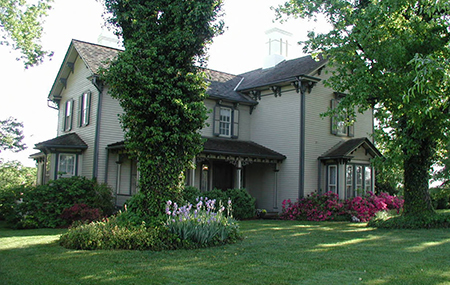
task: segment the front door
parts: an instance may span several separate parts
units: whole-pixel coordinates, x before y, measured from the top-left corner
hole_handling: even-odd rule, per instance
[[[227,162],[221,161],[216,161],[215,163],[214,161],[213,176],[213,188],[215,188],[223,190],[232,189],[233,187],[233,165]]]

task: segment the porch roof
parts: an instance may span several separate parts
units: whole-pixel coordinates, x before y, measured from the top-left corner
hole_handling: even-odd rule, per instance
[[[286,156],[268,148],[254,142],[250,141],[241,141],[232,139],[216,138],[203,138],[206,139],[204,144],[204,148],[201,154],[204,155],[225,156],[229,156],[246,158],[259,159],[263,159],[281,161],[287,158]],[[109,144],[106,149],[113,150],[118,150],[124,148],[124,141]]]
[[[203,154],[224,155],[246,158],[267,159],[280,161],[286,159],[286,156],[252,141],[241,141],[232,139],[216,138],[207,138],[204,147]]]
[[[75,133],[71,133],[64,135],[42,142],[35,144],[35,149],[40,150],[45,153],[53,152],[57,150],[68,150],[81,151],[88,148],[88,145]]]
[[[332,148],[321,156],[320,155],[319,160],[342,159],[349,160],[353,158],[352,153],[358,149],[359,147],[363,147],[366,151],[369,154],[373,157],[382,157],[382,155],[372,142],[368,138],[364,137],[365,138],[358,138],[352,139],[345,141],[339,143]]]

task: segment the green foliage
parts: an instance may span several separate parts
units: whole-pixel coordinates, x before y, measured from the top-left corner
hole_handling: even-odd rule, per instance
[[[86,250],[115,250],[119,249],[136,250],[150,250],[157,251],[171,249],[175,249],[178,247],[182,247],[183,243],[177,240],[176,236],[169,233],[166,227],[146,227],[144,222],[138,226],[126,227],[121,225],[116,222],[114,217],[108,220],[83,224],[70,228],[67,233],[61,235],[59,242],[61,246],[71,249]]]
[[[431,190],[430,188],[430,193],[433,205],[435,209],[446,209],[450,208],[450,189],[448,188],[432,188]]]
[[[114,210],[114,206],[112,200],[112,190],[105,184],[99,184],[93,180],[89,180],[84,177],[73,177],[69,178],[63,178],[52,181],[48,184],[34,187],[26,187],[14,188],[1,194],[0,201],[4,201],[0,208],[0,212],[11,226],[22,228],[29,228],[31,223],[35,227],[55,227],[67,225],[69,222],[62,218],[61,215],[65,209],[69,209],[76,204],[85,204],[91,208],[95,208],[101,210],[102,215],[110,215]]]
[[[20,50],[22,54],[21,59],[24,60],[24,64],[26,68],[41,63],[46,55],[52,56],[52,54],[43,50],[40,44],[40,40],[43,32],[41,19],[46,16],[48,11],[51,7],[50,4],[54,0],[42,0],[32,1],[33,5],[24,0],[0,0],[0,30],[2,37],[0,41],[0,45],[12,46],[13,49]]]
[[[14,161],[2,162],[0,159],[0,192],[4,191],[7,188],[16,187],[22,185],[29,186],[34,184],[36,179],[36,175],[37,169],[34,167],[25,167],[18,161]]]
[[[292,0],[276,9],[280,19],[283,15],[307,18],[314,18],[323,14],[332,25],[332,29],[328,33],[320,34],[310,32],[308,41],[304,42],[306,52],[321,53],[328,58],[333,73],[325,84],[334,90],[348,95],[340,101],[339,107],[334,110],[329,110],[325,115],[349,113],[351,117],[355,117],[356,112],[373,111],[377,122],[376,140],[385,148],[384,155],[401,167],[404,178],[405,215],[432,213],[432,208],[428,188],[431,166],[444,158],[436,153],[446,153],[450,141],[450,102],[447,97],[450,90],[450,31],[448,27],[450,23],[450,5],[448,1],[425,0],[421,1],[399,0],[376,1],[320,0]]]
[[[10,117],[5,120],[0,120],[0,152],[3,150],[9,150],[14,152],[18,152],[27,148],[22,142],[24,138],[23,131],[23,123],[19,122],[14,118]]]
[[[206,88],[206,82],[201,72],[195,63],[204,60],[206,44],[210,42],[215,35],[221,32],[223,24],[216,21],[221,5],[221,0],[171,1],[167,0],[145,1],[103,0],[111,16],[109,21],[123,38],[125,49],[110,65],[103,77],[112,97],[118,100],[124,111],[120,118],[122,127],[125,131],[125,143],[129,153],[138,159],[140,175],[141,209],[151,216],[157,216],[164,213],[164,205],[167,200],[180,201],[183,179],[181,173],[192,166],[192,158],[202,150],[203,141],[199,131],[204,126],[207,115],[204,103]]]
[[[450,228],[450,213],[433,213],[432,214],[401,216],[389,217],[391,216],[380,217],[376,219],[372,219],[368,224],[369,227],[373,227],[391,229],[420,229],[443,228]]]

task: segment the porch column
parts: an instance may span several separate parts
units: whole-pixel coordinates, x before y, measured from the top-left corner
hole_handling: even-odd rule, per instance
[[[194,186],[195,188],[195,171],[197,166],[196,163],[196,158],[194,157],[192,161],[194,167],[189,171],[191,171],[190,175],[191,174],[189,178],[190,178],[189,181],[189,186]]]
[[[237,181],[236,188],[240,189],[241,187],[242,189],[242,182],[241,184],[242,178],[242,161],[243,160],[239,159],[238,158],[236,167],[237,169]]]

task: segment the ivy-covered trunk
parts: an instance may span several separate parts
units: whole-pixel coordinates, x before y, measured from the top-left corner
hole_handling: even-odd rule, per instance
[[[433,212],[433,209],[429,192],[429,170],[431,166],[432,150],[433,152],[432,144],[429,139],[424,138],[418,142],[419,148],[416,155],[405,154],[404,167],[404,197],[405,201],[404,206],[404,215],[420,215]]]
[[[125,134],[125,144],[129,154],[138,158],[140,175],[139,184],[139,194],[134,198],[135,204],[131,208],[144,215],[157,216],[164,213],[166,200],[176,200],[180,197],[184,171],[190,168],[193,159],[202,149],[202,140],[200,132],[205,123],[207,116],[204,100],[206,95],[206,82],[197,63],[202,61],[205,54],[205,47],[222,28],[223,24],[216,21],[221,5],[221,0],[197,0],[183,1],[163,0],[141,1],[115,0],[105,0],[106,7],[112,14],[110,22],[116,26],[124,41],[125,51],[119,54],[106,73],[105,79],[112,97],[118,100],[124,111],[120,118]]]

